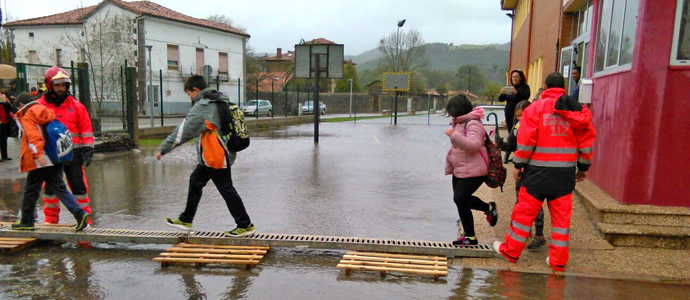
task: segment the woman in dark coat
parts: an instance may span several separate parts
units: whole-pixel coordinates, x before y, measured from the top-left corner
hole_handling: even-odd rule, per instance
[[[0,162],[7,160],[12,160],[8,157],[7,148],[7,140],[10,134],[11,129],[11,125],[14,121],[11,114],[16,113],[16,109],[11,105],[9,99],[2,94],[0,94]]]
[[[505,109],[505,118],[508,129],[508,132],[512,132],[514,116],[515,106],[521,101],[529,99],[531,93],[530,88],[527,84],[525,76],[523,72],[519,70],[513,70],[511,73],[511,83],[509,87],[505,87],[501,90],[501,94],[498,99],[501,102],[506,102]],[[507,163],[511,152],[507,152],[503,161]]]

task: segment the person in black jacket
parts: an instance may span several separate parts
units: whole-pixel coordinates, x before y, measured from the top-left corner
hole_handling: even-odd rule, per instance
[[[0,162],[12,159],[8,157],[7,146],[7,140],[10,134],[11,126],[14,121],[12,117],[12,113],[16,113],[16,109],[11,105],[9,100],[4,94],[0,94],[0,158]]]
[[[514,113],[516,105],[521,101],[528,100],[531,94],[530,87],[527,85],[525,76],[523,72],[519,70],[513,70],[511,73],[511,86],[505,87],[501,90],[501,94],[498,99],[501,102],[506,102],[505,109],[505,118],[508,129],[508,133],[512,131],[514,122]],[[505,154],[504,162],[507,163],[509,162],[510,151]]]

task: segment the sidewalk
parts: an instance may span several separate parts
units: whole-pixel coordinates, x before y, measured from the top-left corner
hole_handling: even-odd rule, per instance
[[[634,280],[671,281],[690,283],[690,250],[674,250],[654,248],[630,247],[614,247],[601,237],[591,220],[588,212],[578,197],[574,195],[570,242],[570,259],[564,275],[583,276],[601,278]],[[481,244],[491,244],[497,240],[503,241],[509,227],[510,218],[515,202],[515,182],[512,177],[513,165],[507,164],[508,178],[502,194],[499,189],[490,189],[483,185],[478,192],[478,197],[486,201],[496,201],[499,213],[499,221],[495,227],[490,227],[485,222],[483,213],[475,212],[475,230]],[[466,258],[453,260],[453,266],[460,268],[473,268],[547,274],[555,273],[545,263],[545,259],[548,255],[548,243],[551,234],[550,223],[550,215],[546,204],[544,204],[545,218],[544,234],[547,240],[547,244],[537,251],[532,251],[526,248],[517,264],[509,263],[497,254],[497,258]]]

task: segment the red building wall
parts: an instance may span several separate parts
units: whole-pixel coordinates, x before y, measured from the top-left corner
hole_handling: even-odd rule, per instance
[[[530,16],[528,15],[526,19],[522,24],[520,29],[514,28],[513,30],[517,31],[517,35],[511,42],[511,64],[508,71],[516,69],[526,70],[528,66],[526,63],[527,62],[527,58],[529,31]]]
[[[690,174],[690,118],[686,115],[690,110],[690,67],[673,68],[669,66],[676,7],[676,1],[640,0],[632,68],[614,74],[589,76],[594,79],[591,109],[594,116],[593,120],[598,136],[595,145],[593,166],[590,173],[591,181],[622,203],[679,206],[690,206],[690,188],[685,182]],[[594,53],[594,48],[589,54],[588,73],[593,69]],[[594,0],[594,15],[598,16],[598,0]],[[596,44],[596,27],[592,34],[591,45]]]
[[[535,1],[532,13],[534,14],[532,30],[532,44],[530,52],[530,57],[529,61],[533,62],[541,56],[543,59],[542,72],[543,76],[542,81],[549,74],[556,71],[556,57],[557,45],[560,35],[560,19],[562,1]],[[539,87],[529,87],[532,89],[539,89]]]

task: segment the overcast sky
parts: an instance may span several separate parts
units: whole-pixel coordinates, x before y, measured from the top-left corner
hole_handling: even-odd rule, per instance
[[[416,29],[421,32],[425,41],[460,44],[474,44],[507,43],[510,38],[510,20],[500,8],[500,0],[391,0],[347,1],[339,0],[315,1],[297,0],[285,1],[263,0],[247,1],[211,0],[174,1],[170,0],[154,0],[154,2],[182,13],[198,18],[204,18],[213,14],[224,14],[240,25],[246,28],[251,37],[250,44],[256,51],[274,53],[276,48],[291,49],[302,38],[306,40],[322,37],[345,45],[345,55],[356,55],[376,47],[379,40],[396,30],[398,20],[407,19],[402,30]],[[14,19],[22,19],[38,17],[62,12],[85,6],[99,4],[97,0],[1,0],[3,15],[7,13]]]

